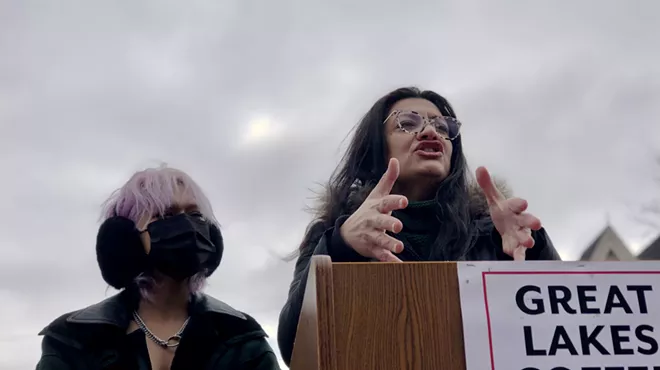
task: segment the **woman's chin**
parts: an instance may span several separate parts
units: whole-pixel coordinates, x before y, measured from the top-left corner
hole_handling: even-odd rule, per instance
[[[426,163],[422,164],[414,170],[415,174],[421,178],[433,178],[438,181],[442,181],[448,176],[449,170],[445,167],[443,163],[434,163]]]

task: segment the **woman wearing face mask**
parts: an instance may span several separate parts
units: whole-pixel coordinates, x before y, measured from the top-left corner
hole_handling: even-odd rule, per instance
[[[218,267],[223,253],[222,237],[208,200],[195,182],[183,172],[164,167],[138,172],[106,202],[103,222],[97,236],[97,258],[104,281],[122,292],[94,305],[62,316],[43,329],[42,355],[37,370],[140,369],[279,369],[275,355],[265,339],[266,334],[252,317],[200,292],[204,282]]]
[[[334,262],[395,261],[518,260],[556,260],[560,259],[538,218],[525,212],[528,202],[519,198],[506,199],[505,191],[494,184],[485,168],[476,169],[478,185],[471,183],[460,134],[461,123],[445,98],[431,91],[423,91],[413,88],[400,88],[379,99],[359,123],[346,154],[330,180],[316,213],[316,220],[311,223],[301,244],[287,301],[280,315],[278,331],[278,343],[285,363],[289,364],[304,293],[311,255],[330,255]]]

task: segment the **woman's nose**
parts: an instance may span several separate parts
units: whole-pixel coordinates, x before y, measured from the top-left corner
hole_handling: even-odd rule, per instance
[[[435,128],[431,125],[430,124],[426,124],[418,134],[418,139],[421,140],[435,140],[439,139],[439,135]]]

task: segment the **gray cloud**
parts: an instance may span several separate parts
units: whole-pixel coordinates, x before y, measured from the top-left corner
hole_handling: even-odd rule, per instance
[[[33,366],[39,355],[39,339],[34,334],[57,315],[97,301],[110,294],[98,273],[93,249],[100,203],[134,171],[164,161],[191,174],[210,196],[228,242],[221,270],[210,279],[208,291],[258,318],[274,334],[278,312],[285,299],[294,265],[277,259],[296,248],[311,217],[303,211],[319,181],[326,181],[340,157],[347,133],[376,99],[392,88],[413,83],[446,94],[464,122],[464,139],[471,166],[484,165],[510,182],[516,194],[528,198],[533,212],[540,216],[565,258],[574,258],[604,224],[606,211],[624,238],[635,246],[642,240],[643,229],[633,221],[634,209],[658,194],[652,171],[652,154],[660,151],[660,59],[655,40],[660,32],[657,2],[584,1],[580,2],[452,2],[422,1],[412,5],[389,1],[315,3],[301,2],[190,1],[183,7],[171,0],[100,4],[73,0],[55,5],[43,1],[0,2],[0,165],[4,175],[1,189],[7,196],[0,219],[0,297],[3,303],[0,323],[13,340],[0,343],[9,355],[0,358],[0,367],[9,369]],[[250,141],[245,138],[251,119],[270,117],[278,135]]]

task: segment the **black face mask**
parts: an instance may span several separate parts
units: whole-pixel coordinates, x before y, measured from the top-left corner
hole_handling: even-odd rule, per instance
[[[210,226],[200,215],[179,214],[171,217],[155,221],[149,224],[147,228],[151,242],[151,248],[147,257],[150,267],[178,281],[188,278],[203,271],[212,261],[217,251],[217,246],[212,242]]]

